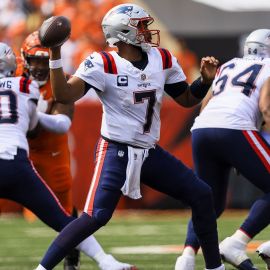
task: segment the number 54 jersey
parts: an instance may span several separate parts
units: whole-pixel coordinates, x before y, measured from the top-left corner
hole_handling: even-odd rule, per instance
[[[260,128],[262,119],[259,107],[259,100],[261,88],[265,81],[270,75],[270,59],[268,58],[260,60],[261,59],[256,59],[234,58],[221,66],[216,75],[212,85],[212,97],[209,102],[199,116],[195,120],[192,130],[199,128],[224,128],[240,130],[257,130]]]
[[[149,148],[153,147],[159,139],[160,133],[160,110],[164,93],[164,85],[184,81],[186,78],[176,59],[168,50],[159,48],[153,48],[147,53],[148,63],[145,68],[141,70],[133,66],[132,63],[121,57],[115,51],[107,52],[94,53],[81,63],[75,75],[85,81],[86,83],[95,88],[103,107],[103,111],[101,131],[101,135],[111,140],[144,148]]]
[[[0,158],[12,159],[12,158],[17,152],[17,148],[21,148],[28,151],[28,145],[26,137],[26,132],[37,124],[38,119],[36,113],[36,106],[33,104],[37,102],[39,95],[39,88],[37,83],[23,77],[8,77],[0,79]]]

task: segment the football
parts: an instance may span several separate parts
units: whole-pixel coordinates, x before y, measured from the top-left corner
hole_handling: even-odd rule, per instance
[[[42,46],[50,48],[53,47],[61,46],[69,37],[71,32],[71,25],[69,19],[63,16],[53,16],[43,22],[39,30],[39,38]]]

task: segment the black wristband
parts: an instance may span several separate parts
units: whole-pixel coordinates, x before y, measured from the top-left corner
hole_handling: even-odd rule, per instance
[[[194,81],[193,82],[190,86],[190,91],[194,97],[198,98],[199,99],[203,99],[206,95],[208,91],[211,86],[211,84],[205,84],[201,82],[201,77],[200,77]]]

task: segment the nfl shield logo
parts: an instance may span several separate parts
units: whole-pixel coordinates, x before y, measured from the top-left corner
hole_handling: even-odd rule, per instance
[[[146,75],[145,74],[141,74],[141,80],[144,80],[142,81],[146,80]]]
[[[118,156],[121,157],[125,156],[124,155],[124,151],[120,150],[118,152]]]

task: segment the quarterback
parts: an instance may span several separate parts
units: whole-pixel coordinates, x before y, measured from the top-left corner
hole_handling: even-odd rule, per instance
[[[16,58],[11,48],[6,43],[0,43],[0,127],[0,168],[1,172],[0,187],[0,198],[12,200],[22,205],[30,210],[46,224],[55,230],[59,232],[69,223],[75,219],[65,211],[52,191],[38,173],[29,158],[29,148],[26,136],[27,132],[34,132],[40,120],[40,115],[35,108],[40,95],[39,86],[36,82],[22,76],[14,77],[16,69]],[[92,236],[87,238],[76,247],[91,258],[91,247],[95,244],[96,240]],[[116,268],[114,264],[104,266],[100,264],[100,270],[108,269],[123,270],[131,269],[131,266],[126,264],[118,264]],[[104,256],[94,257],[98,262]]]
[[[149,25],[155,20],[142,8],[134,4],[123,4],[115,7],[108,12],[103,19],[102,26],[105,38],[110,47],[118,47],[118,52],[114,51],[93,53],[83,61],[71,79],[67,81],[62,70],[60,47],[50,47],[50,74],[52,89],[57,101],[64,103],[74,102],[84,95],[89,89],[95,89],[103,106],[103,114],[101,128],[101,136],[97,144],[94,173],[83,213],[76,221],[62,231],[52,244],[36,270],[51,270],[62,260],[68,250],[74,247],[84,239],[106,224],[110,219],[122,194],[134,199],[141,199],[140,183],[143,183],[178,200],[186,202],[192,209],[194,226],[203,250],[206,265],[206,269],[224,269],[219,253],[215,214],[213,206],[211,189],[180,161],[163,149],[157,144],[160,133],[160,110],[165,92],[169,95],[181,106],[189,107],[199,103],[208,91],[216,72],[218,61],[213,57],[203,58],[201,64],[201,76],[190,85],[186,81],[186,77],[176,59],[168,50],[159,47],[159,30],[150,30]]]
[[[39,174],[43,178],[46,183],[52,190],[66,211],[70,214],[74,213],[74,207],[72,197],[72,181],[70,163],[70,155],[68,145],[68,137],[67,132],[71,124],[74,108],[73,103],[69,104],[61,104],[54,101],[50,84],[49,71],[49,49],[41,46],[37,30],[26,37],[21,49],[25,65],[24,76],[36,81],[39,86],[39,90],[41,97],[38,103],[38,110],[39,122],[42,126],[35,136],[29,137],[28,140],[30,151],[30,158]],[[100,270],[118,270],[129,269],[133,266],[117,261],[111,254],[106,254],[93,235],[89,240],[92,242],[88,249],[88,253],[98,264]],[[79,263],[79,256],[78,252],[75,248],[65,257],[64,264],[64,270],[78,270],[80,266]],[[48,113],[40,112],[44,111]]]

